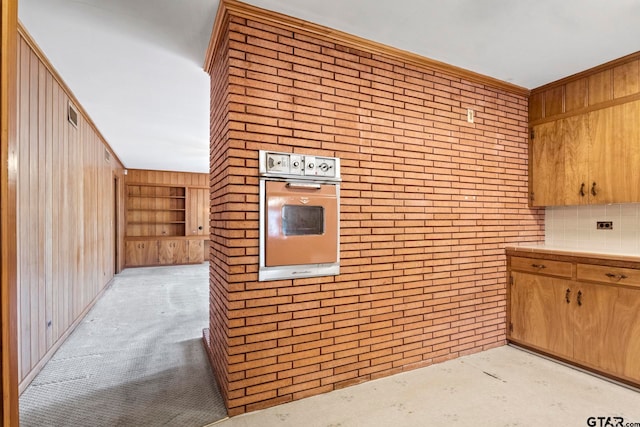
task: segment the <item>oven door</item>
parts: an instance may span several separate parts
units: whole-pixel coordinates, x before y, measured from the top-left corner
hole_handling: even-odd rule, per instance
[[[264,266],[269,267],[306,265],[313,264],[329,264],[338,262],[338,225],[339,219],[337,185],[306,182],[293,182],[265,181],[265,226]]]

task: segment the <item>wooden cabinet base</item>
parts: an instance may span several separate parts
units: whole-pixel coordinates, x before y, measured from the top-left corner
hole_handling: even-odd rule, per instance
[[[509,280],[508,293],[508,320],[507,337],[509,341],[608,377],[636,386],[640,386],[640,360],[637,356],[640,352],[640,262],[580,257],[574,255],[544,254],[539,253],[525,256],[520,252],[507,250]],[[531,265],[550,267],[533,269]]]
[[[555,360],[564,364],[569,365],[594,375],[619,383],[627,385],[636,389],[640,389],[640,381],[617,375],[610,374],[596,367],[581,363],[579,363],[570,358],[563,357],[545,350],[544,348],[537,347],[516,339],[510,338],[506,340],[509,344],[532,353],[538,354],[551,360]]]
[[[125,267],[132,267],[157,266],[172,265],[197,264],[205,261],[205,252],[204,248],[209,246],[205,240],[192,238],[188,239],[173,238],[171,239],[143,239],[127,240],[125,243]]]

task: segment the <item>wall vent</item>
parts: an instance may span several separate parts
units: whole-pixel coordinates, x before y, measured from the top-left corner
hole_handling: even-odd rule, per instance
[[[78,126],[78,112],[71,102],[69,102],[68,105],[68,120],[73,126],[77,128]]]
[[[111,155],[109,151],[105,148],[104,151],[104,158],[106,163],[110,163],[111,159]]]

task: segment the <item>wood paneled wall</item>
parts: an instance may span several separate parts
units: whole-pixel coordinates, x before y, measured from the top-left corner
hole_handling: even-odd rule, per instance
[[[580,114],[599,109],[640,99],[640,51],[568,77],[532,90],[529,101],[529,120],[531,126],[565,117]]]
[[[170,185],[190,187],[208,187],[208,174],[204,173],[177,172],[173,171],[161,171],[134,169],[127,169],[126,182],[128,184],[147,184]]]
[[[122,184],[122,165],[69,91],[26,32],[22,30],[18,45],[18,217],[18,279],[19,365],[20,391],[25,388],[103,291],[116,272],[117,225],[121,220],[122,192],[115,187]],[[68,103],[74,104],[79,110],[77,128],[67,120]],[[118,207],[120,219],[116,213]]]

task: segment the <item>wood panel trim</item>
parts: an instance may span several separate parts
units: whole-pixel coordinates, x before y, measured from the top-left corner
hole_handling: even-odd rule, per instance
[[[1,333],[0,351],[1,365],[2,399],[0,403],[0,412],[3,426],[17,426],[19,422],[18,401],[18,392],[17,305],[17,231],[16,227],[17,213],[16,195],[17,185],[17,29],[18,22],[17,13],[17,0],[7,0],[1,2],[0,11],[0,162],[0,238],[0,311]]]
[[[216,17],[212,33],[205,57],[204,70],[209,72],[222,34],[223,25],[226,15],[232,15],[272,25],[333,42],[369,53],[381,55],[413,65],[423,67],[487,86],[523,96],[529,96],[530,91],[526,88],[468,70],[425,57],[414,53],[363,38],[307,21],[264,9],[235,0],[221,0]]]
[[[192,241],[190,240],[199,241],[201,240],[206,241],[210,240],[208,236],[191,235],[189,236],[136,236],[126,237],[125,241],[151,241],[174,240],[183,240]]]
[[[208,188],[208,183],[209,173],[158,170],[138,169],[128,169],[125,179],[125,185],[161,186],[193,188]]]
[[[205,58],[203,66],[205,72],[210,73],[210,72],[217,49],[222,36],[223,24],[228,13],[228,1],[220,0],[219,4],[207,49],[205,53]]]
[[[105,138],[70,88],[65,82],[24,26],[19,21],[18,26],[18,33],[25,41],[51,74],[53,77],[64,90],[80,114],[82,114],[84,118],[89,125],[96,133],[100,138],[107,149],[120,167],[125,168],[124,164],[116,153],[109,144]]]
[[[141,186],[164,187],[183,187],[187,189],[209,189],[209,187],[205,186],[190,185],[181,183],[179,184],[175,184],[155,183],[151,182],[131,181],[132,182],[127,181],[126,186]]]
[[[569,112],[562,113],[539,119],[530,121],[529,124],[530,127],[571,117],[586,114],[590,112],[612,107],[618,105],[620,105],[635,101],[640,100],[640,93],[638,93],[602,102]]]
[[[630,54],[599,65],[563,78],[546,84],[530,90],[531,95],[542,92],[544,92],[555,87],[564,85],[568,83],[582,79],[606,70],[611,69],[629,62],[640,59],[640,51]]]

